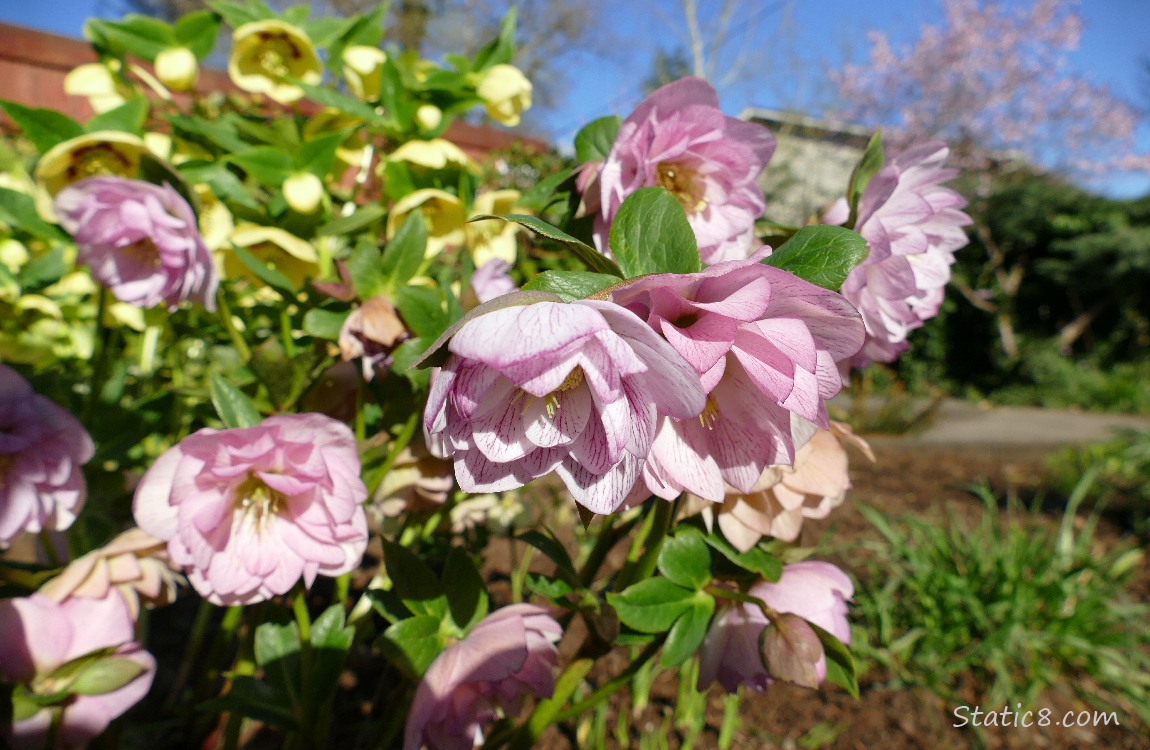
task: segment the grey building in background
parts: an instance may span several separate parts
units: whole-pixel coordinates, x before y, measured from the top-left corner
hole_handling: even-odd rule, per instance
[[[791,226],[806,224],[829,204],[845,194],[851,173],[864,152],[872,133],[863,128],[765,109],[747,109],[739,118],[767,126],[777,138],[776,152],[758,180],[767,198],[766,219]]]

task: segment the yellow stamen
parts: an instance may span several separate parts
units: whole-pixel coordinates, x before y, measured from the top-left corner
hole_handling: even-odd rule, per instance
[[[693,171],[686,168],[682,165],[668,162],[660,162],[656,170],[656,183],[672,194],[681,204],[688,213],[697,213],[706,208],[707,202],[703,196],[704,192],[702,181],[697,179]]]
[[[701,425],[709,430],[713,430],[715,422],[719,419],[719,409],[713,397],[709,396],[703,411],[698,417]]]

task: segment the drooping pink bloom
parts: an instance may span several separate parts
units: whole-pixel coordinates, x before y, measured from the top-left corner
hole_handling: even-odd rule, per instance
[[[150,308],[162,303],[172,310],[185,300],[196,302],[213,311],[218,280],[210,253],[198,230],[196,218],[190,206],[170,185],[157,186],[146,182],[115,177],[93,177],[62,189],[56,196],[55,209],[61,224],[73,237],[78,247],[77,260],[89,267],[94,278],[109,289],[120,301],[144,308]]]
[[[471,276],[469,291],[473,294],[477,304],[485,302],[507,293],[514,291],[518,288],[509,274],[510,264],[506,260],[499,258],[492,258],[477,268]]]
[[[45,583],[39,592],[58,602],[71,598],[104,599],[114,590],[124,599],[132,619],[138,621],[141,601],[151,604],[165,604],[174,600],[177,585],[183,578],[168,565],[166,544],[138,528],[133,528],[120,534],[105,546],[88,553],[70,563],[59,575]]]
[[[553,669],[557,661],[556,643],[562,636],[562,628],[544,609],[528,604],[515,604],[498,610],[485,618],[461,641],[445,649],[429,667],[418,688],[407,719],[404,750],[417,750],[425,746],[433,750],[460,750],[482,744],[484,727],[496,719],[500,710],[514,714],[527,694],[540,698],[550,697],[554,689]]]
[[[697,375],[682,357],[631,312],[609,301],[581,300],[568,304],[548,300],[487,310],[480,306],[447,343],[451,355],[444,367],[435,371],[423,420],[429,449],[438,456],[454,455],[457,481],[466,492],[500,492],[518,487],[555,470],[577,501],[597,514],[616,511],[638,479],[654,433],[657,417],[664,415],[687,418],[700,414],[705,396]],[[506,296],[488,305],[504,305]]]
[[[938,313],[954,261],[954,253],[969,242],[962,228],[971,220],[962,210],[966,201],[957,193],[941,184],[957,175],[957,170],[942,167],[950,149],[938,141],[915,146],[893,158],[869,181],[860,199],[855,230],[865,238],[870,249],[868,257],[848,275],[839,291],[862,312],[867,334],[866,342],[850,364],[859,369],[874,361],[892,362],[907,348],[907,334]],[[849,218],[844,199],[829,211],[826,223],[841,223]]]
[[[595,222],[595,240],[599,251],[608,252],[608,230],[623,200],[641,187],[663,186],[682,203],[696,237],[702,261],[709,263],[744,258],[754,249],[754,223],[765,209],[765,199],[756,180],[775,150],[775,137],[764,127],[722,114],[716,92],[706,81],[698,78],[685,78],[663,86],[648,96],[624,122],[598,175],[600,209]],[[595,206],[595,199],[584,196],[584,205]]]
[[[719,263],[693,275],[662,274],[643,277],[613,292],[610,299],[647,321],[698,373],[709,397],[700,419],[668,419],[660,423],[643,475],[651,492],[671,500],[684,490],[718,503],[726,496],[725,483],[749,493],[768,465],[794,463],[794,449],[812,434],[812,425],[829,428],[825,402],[841,390],[842,380],[835,363],[856,353],[863,340],[863,325],[856,310],[841,296],[788,273],[761,263],[765,248],[747,259]],[[792,415],[803,420],[793,428]]]
[[[701,647],[698,685],[701,691],[717,680],[728,692],[735,692],[740,684],[758,692],[765,689],[773,680],[761,656],[760,637],[764,628],[769,627],[767,617],[758,606],[741,603],[725,608],[715,617]],[[779,613],[794,614],[820,627],[845,644],[850,644],[850,627],[847,618],[847,603],[853,595],[853,585],[848,577],[834,565],[818,561],[805,561],[786,565],[778,582],[761,582],[751,587],[748,593]],[[814,666],[819,682],[826,678],[826,662],[824,654]]]
[[[156,660],[134,641],[134,626],[125,603],[116,593],[102,599],[73,598],[61,603],[37,593],[29,597],[0,601],[0,681],[16,685],[15,696],[25,696],[18,704],[31,714],[20,717],[0,730],[0,734],[17,750],[42,750],[46,746],[53,712],[62,712],[54,748],[82,748],[104,731],[110,722],[144,697],[151,686]],[[95,663],[115,661],[122,667],[117,676],[94,681],[90,669],[81,694],[72,690],[76,683],[54,673],[68,662],[104,649],[116,649]],[[34,695],[49,704],[35,710]],[[47,697],[60,694],[58,700],[52,701]],[[83,671],[78,679],[86,679]]]
[[[721,506],[698,498],[696,508],[702,511],[709,525],[716,520],[725,537],[735,547],[744,553],[766,536],[792,542],[797,539],[805,519],[822,519],[843,502],[846,492],[851,486],[848,470],[848,458],[843,442],[853,444],[874,460],[868,445],[860,438],[854,436],[846,425],[832,421],[830,431],[820,429],[796,452],[794,466],[769,466],[748,493],[729,488]]]
[[[94,447],[90,437],[78,421],[55,403],[36,393],[19,374],[0,364],[0,548],[7,547],[18,533],[66,529],[72,524],[86,499],[86,485],[81,468],[94,455]]]
[[[227,605],[255,603],[289,591],[300,578],[309,587],[317,575],[337,576],[352,570],[361,561],[367,542],[366,517],[361,505],[368,494],[360,476],[360,463],[353,434],[347,426],[321,414],[296,414],[268,417],[255,427],[222,430],[200,429],[160,456],[144,476],[135,492],[134,515],[140,528],[167,542],[171,563],[184,568],[193,587],[212,603]]]

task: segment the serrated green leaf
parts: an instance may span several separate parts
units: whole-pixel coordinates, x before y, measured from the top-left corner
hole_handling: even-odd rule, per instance
[[[539,574],[529,573],[526,578],[526,586],[531,591],[554,601],[567,596],[575,590],[571,584],[565,580],[552,578]]]
[[[649,274],[668,273],[686,274],[697,272],[701,266],[696,239],[681,203],[662,187],[648,187],[637,190],[624,200],[611,224],[609,242],[611,250],[627,279]]]
[[[0,106],[21,130],[23,135],[35,146],[38,152],[42,155],[56,145],[84,134],[84,127],[64,114],[51,109],[31,108],[12,101],[0,100]]]
[[[523,285],[523,290],[535,290],[549,292],[557,295],[566,302],[585,298],[619,282],[619,278],[611,275],[577,271],[544,271]]]
[[[441,618],[429,615],[418,615],[390,625],[378,642],[386,658],[411,680],[417,682],[446,645],[441,634]]]
[[[698,590],[709,584],[712,579],[710,554],[702,535],[697,529],[688,526],[681,529],[675,536],[665,539],[659,554],[657,564],[660,571],[671,581],[686,588]]]
[[[662,651],[661,662],[664,666],[677,666],[697,652],[706,635],[715,606],[714,598],[704,592],[697,592],[692,604],[675,622],[669,632]]]
[[[395,306],[399,311],[405,323],[417,336],[426,340],[434,340],[442,334],[452,322],[443,306],[443,297],[439,290],[426,287],[404,286],[395,294]]]
[[[488,613],[488,597],[484,580],[468,554],[458,547],[452,547],[448,554],[441,579],[441,584],[446,596],[449,614],[461,637],[464,634]]]
[[[551,534],[536,530],[529,530],[516,536],[516,539],[530,545],[544,554],[556,565],[556,573],[571,585],[578,585],[578,576],[575,570],[575,566],[563,544]]]
[[[257,408],[243,392],[218,372],[213,372],[210,377],[210,390],[212,402],[221,421],[229,428],[243,428],[255,426],[261,422],[262,418]]]
[[[434,616],[441,619],[447,612],[447,603],[439,580],[427,565],[409,550],[393,542],[383,540],[384,562],[387,572],[393,583],[393,591],[413,613]]]
[[[314,337],[332,341],[336,341],[350,311],[336,312],[318,308],[314,308],[305,313],[302,323],[302,328],[305,333]]]
[[[381,267],[381,271],[387,279],[386,287],[393,292],[407,284],[416,275],[424,260],[427,243],[427,227],[420,212],[414,210],[404,221],[384,249]]]
[[[837,292],[851,270],[865,260],[870,251],[864,238],[851,230],[837,226],[808,226],[802,228],[789,240],[763,261],[767,265],[785,270],[818,286]]]
[[[387,291],[387,280],[383,272],[380,252],[371,240],[365,240],[358,243],[347,261],[347,268],[357,295],[362,300],[367,300],[373,297],[383,294]]]
[[[279,188],[292,173],[293,169],[292,157],[283,150],[270,146],[260,146],[237,153],[230,157],[230,161],[238,166],[266,187]]]
[[[90,40],[99,42],[107,46],[110,51],[118,55],[128,54],[152,62],[161,51],[178,44],[175,34],[171,26],[154,18],[138,14],[129,14],[119,21],[110,21],[91,19],[85,24],[85,34]]]
[[[566,194],[556,195],[556,191],[573,173],[575,169],[565,169],[541,179],[521,194],[515,202],[516,206],[541,213],[557,200],[563,198]]]
[[[853,170],[849,181],[847,195],[850,212],[846,227],[854,227],[857,218],[858,204],[866,186],[873,177],[884,166],[884,150],[882,140],[881,131],[877,131],[870,140],[859,162]]]
[[[186,14],[175,22],[173,32],[176,41],[181,45],[189,49],[197,59],[202,61],[210,55],[214,47],[219,34],[220,18],[209,10],[199,10]]]
[[[623,273],[615,262],[600,253],[594,248],[542,220],[532,216],[519,214],[510,214],[506,215],[481,215],[472,217],[471,221],[496,218],[514,222],[531,230],[547,238],[558,242],[571,249],[588,268],[597,273],[608,274],[623,278]]]
[[[809,627],[814,631],[822,646],[826,659],[827,670],[826,679],[842,687],[855,698],[859,698],[859,686],[857,676],[857,671],[853,656],[848,648],[832,634],[815,624],[808,622]]]
[[[148,101],[143,97],[135,97],[114,108],[94,116],[85,124],[85,132],[92,133],[102,131],[115,131],[126,132],[138,136],[143,134],[143,128],[149,106]]]
[[[759,547],[753,547],[745,552],[740,552],[724,539],[713,534],[702,537],[706,544],[719,552],[732,563],[743,569],[756,574],[762,579],[771,582],[777,582],[782,574],[783,567],[778,558]]]
[[[25,232],[40,239],[51,240],[68,240],[68,234],[55,225],[44,221],[36,210],[34,199],[29,195],[7,188],[0,187],[0,223],[6,224],[15,230]]]
[[[679,616],[692,606],[698,592],[681,587],[662,577],[657,577],[638,582],[619,594],[607,593],[608,601],[616,611],[621,622],[635,630],[647,633],[660,633],[669,630]]]
[[[260,625],[256,630],[254,652],[257,664],[264,669],[265,678],[268,683],[287,695],[294,706],[299,704],[299,662],[300,640],[298,627],[295,622],[281,624],[269,622]]]
[[[623,119],[616,115],[612,115],[597,119],[587,124],[576,134],[574,142],[576,157],[579,161],[585,163],[602,160],[606,158],[612,147]]]

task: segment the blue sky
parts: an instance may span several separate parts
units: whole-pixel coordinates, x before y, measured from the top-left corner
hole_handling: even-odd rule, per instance
[[[720,89],[724,109],[735,115],[747,107],[792,108],[819,102],[826,66],[863,58],[867,51],[866,29],[882,29],[896,42],[913,38],[922,24],[933,21],[939,4],[920,0],[889,0],[866,7],[856,0],[795,0],[791,18],[760,10],[775,4],[748,1],[744,27],[756,35],[746,49],[755,64],[754,75]],[[675,3],[610,3],[610,54],[574,53],[567,56],[571,90],[562,107],[547,117],[546,124],[559,140],[568,140],[579,126],[601,115],[628,113],[642,97],[638,83],[647,75],[655,48],[674,46]],[[1150,0],[1086,0],[1078,8],[1086,23],[1080,46],[1071,59],[1076,68],[1095,82],[1105,84],[1121,97],[1150,109],[1141,61],[1150,58]],[[108,0],[0,0],[0,21],[79,38],[85,17],[104,12]],[[1150,191],[1150,176],[1112,180],[1108,192],[1121,195],[1137,195]],[[1150,151],[1150,123],[1144,123],[1139,135],[1139,148]]]

